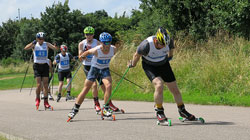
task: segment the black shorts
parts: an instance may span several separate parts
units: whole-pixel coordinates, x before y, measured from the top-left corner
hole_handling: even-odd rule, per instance
[[[88,73],[90,70],[91,66],[88,66],[84,65],[84,72],[86,77],[87,77]],[[103,85],[103,83],[100,76],[99,77],[98,75],[97,80],[99,83],[99,85]]]
[[[142,66],[144,70],[144,71],[151,82],[157,77],[161,77],[162,78],[164,82],[172,82],[176,80],[175,77],[175,76],[170,65],[168,61],[167,60],[165,64],[160,66],[156,66],[150,65],[142,61]]]
[[[71,71],[67,71],[69,72],[58,72],[58,77],[59,81],[64,81],[64,77],[65,78],[67,79],[72,78]]]
[[[49,77],[49,65],[47,63],[41,64],[35,63],[33,64],[34,76],[37,77]]]

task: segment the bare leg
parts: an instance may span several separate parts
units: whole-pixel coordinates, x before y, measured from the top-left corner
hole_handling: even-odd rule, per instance
[[[157,108],[162,108],[163,100],[163,95],[164,83],[162,79],[163,78],[157,77],[151,82],[154,84],[155,89],[154,96],[154,100]]]
[[[182,96],[177,85],[176,81],[174,81],[172,82],[166,83],[166,84],[168,87],[170,91],[173,95],[176,103],[178,105],[182,105],[183,103]]]
[[[41,84],[41,77],[36,77],[37,84],[36,93],[36,98],[39,98],[40,100],[40,96]]]

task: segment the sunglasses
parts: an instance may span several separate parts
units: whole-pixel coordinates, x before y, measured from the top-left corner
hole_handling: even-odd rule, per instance
[[[101,42],[105,45],[110,45],[112,43],[108,41],[103,41],[105,42]]]
[[[94,34],[84,34],[87,36],[92,36]]]
[[[38,40],[44,40],[44,38],[38,38]]]

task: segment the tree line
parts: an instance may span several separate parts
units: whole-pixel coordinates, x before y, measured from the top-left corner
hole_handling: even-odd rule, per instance
[[[83,14],[79,9],[71,11],[68,4],[68,0],[63,3],[59,2],[47,7],[45,11],[41,13],[41,18],[34,18],[28,19],[24,17],[20,20],[9,20],[0,26],[0,59],[11,57],[17,59],[28,60],[32,52],[23,50],[24,46],[34,40],[37,32],[42,31],[46,33],[46,41],[60,45],[64,43],[68,46],[73,55],[77,55],[78,45],[79,42],[84,39],[83,30],[86,26],[92,26],[96,29],[95,36],[96,39],[101,32],[109,32],[113,37],[113,43],[121,41],[130,43],[137,40],[135,46],[146,37],[154,34],[158,27],[162,26],[166,28],[171,32],[171,36],[174,37],[177,32],[182,32],[186,35],[192,36],[191,40],[200,41],[206,41],[207,38],[215,35],[217,31],[222,30],[227,32],[233,36],[240,36],[250,40],[250,2],[247,0],[236,0],[232,1],[228,0],[221,0],[223,1],[213,0],[208,1],[202,0],[183,0],[179,1],[171,0],[140,0],[140,5],[139,9],[133,9],[131,16],[126,16],[125,12],[120,16],[116,15],[113,17],[109,16],[105,10],[99,10],[92,13]],[[50,52],[49,56],[54,56],[53,52]]]

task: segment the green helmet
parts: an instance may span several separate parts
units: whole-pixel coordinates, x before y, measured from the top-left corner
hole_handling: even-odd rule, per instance
[[[84,34],[94,34],[95,30],[93,27],[89,26],[84,29]]]

